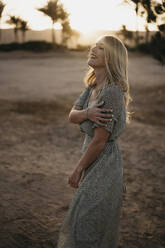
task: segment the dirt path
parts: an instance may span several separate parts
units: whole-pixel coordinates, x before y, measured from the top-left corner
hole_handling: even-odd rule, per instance
[[[73,102],[83,88],[82,80],[86,67],[86,53],[46,54],[31,54],[21,53],[0,54],[0,114],[1,118],[0,135],[0,159],[1,163],[0,172],[0,193],[1,197],[0,206],[0,248],[43,248],[56,247],[58,232],[75,190],[67,184],[68,176],[73,169],[81,154],[81,147],[83,140],[83,136],[78,126],[68,123],[68,114]],[[129,69],[131,88],[133,99],[131,110],[135,112],[133,119],[120,138],[120,146],[123,154],[125,178],[127,186],[127,192],[123,205],[120,230],[120,248],[141,248],[145,247],[156,248],[161,248],[165,247],[163,232],[163,195],[164,187],[163,183],[164,165],[164,129],[165,119],[164,100],[165,88],[164,84],[165,69],[151,58],[136,54],[130,54]]]

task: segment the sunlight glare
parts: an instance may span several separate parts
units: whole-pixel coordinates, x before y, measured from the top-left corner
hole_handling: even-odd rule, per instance
[[[121,28],[122,24],[126,25],[128,30],[136,30],[136,14],[134,9],[134,5],[122,5],[122,0],[85,0],[61,0],[65,8],[70,14],[69,18],[71,27],[83,33],[88,33],[92,31],[101,30],[117,30]],[[19,16],[24,19],[27,20],[31,29],[38,30],[50,29],[52,25],[51,19],[36,9],[42,7],[47,3],[47,0],[36,0],[38,1],[30,0],[2,0],[7,4],[3,13],[2,24],[2,28],[10,28],[12,27],[5,23],[7,19],[9,14]],[[139,29],[144,31],[144,20],[140,17],[138,18],[139,24]],[[61,25],[56,23],[54,28],[61,29]]]

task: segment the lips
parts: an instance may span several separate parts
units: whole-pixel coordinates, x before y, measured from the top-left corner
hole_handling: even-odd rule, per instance
[[[94,59],[98,57],[96,55],[92,53],[90,56],[93,60]]]

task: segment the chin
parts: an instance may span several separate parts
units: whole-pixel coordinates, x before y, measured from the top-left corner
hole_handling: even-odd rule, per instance
[[[90,58],[87,63],[88,63],[88,65],[94,68],[95,66],[94,60],[93,62]]]

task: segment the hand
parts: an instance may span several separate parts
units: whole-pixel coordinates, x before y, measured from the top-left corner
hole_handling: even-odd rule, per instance
[[[71,175],[70,177],[69,175],[68,184],[70,184],[71,187],[78,188],[79,180],[80,182],[81,176],[83,171],[81,170],[75,169]]]
[[[112,109],[108,109],[98,108],[104,104],[103,100],[101,103],[97,104],[96,104],[93,106],[88,108],[88,119],[102,126],[106,126],[106,122],[105,124],[99,121],[107,122],[112,121],[113,114],[108,114],[107,112],[111,112],[112,113],[113,110]],[[103,113],[101,112],[105,112],[105,114]]]

